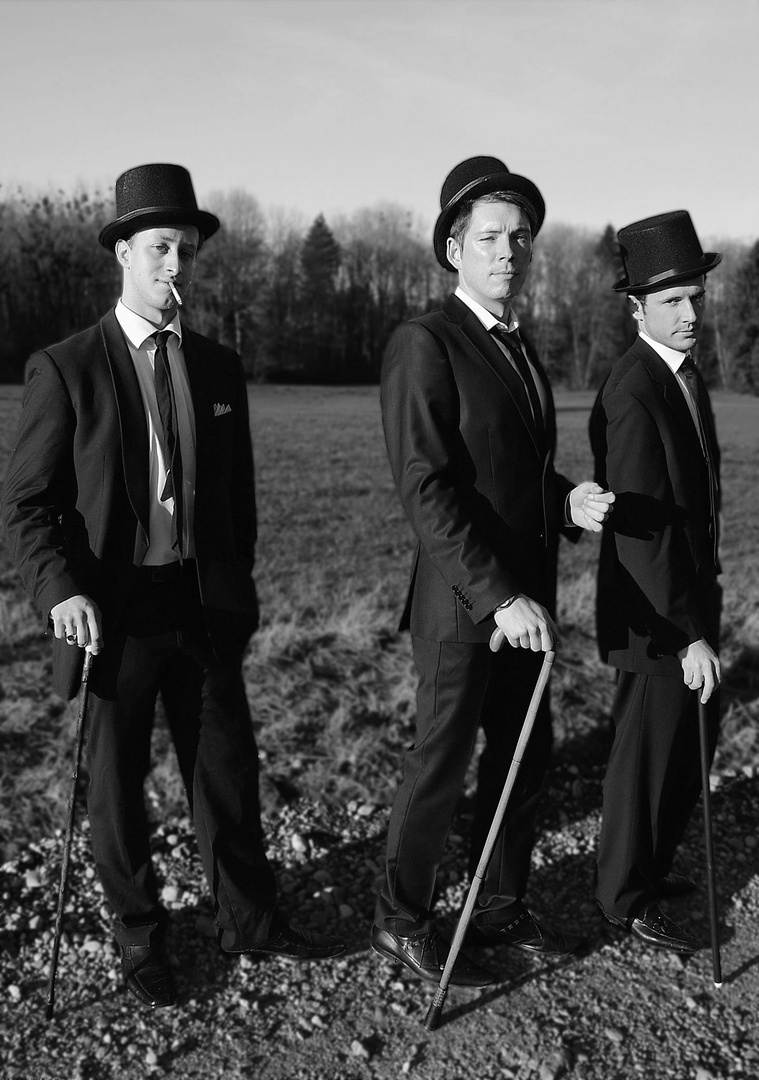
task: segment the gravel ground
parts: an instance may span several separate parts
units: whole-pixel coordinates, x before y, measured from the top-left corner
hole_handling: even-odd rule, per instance
[[[226,958],[217,950],[209,906],[188,822],[155,828],[155,855],[172,921],[168,945],[180,996],[178,1008],[152,1013],[141,1008],[120,985],[116,951],[109,938],[108,917],[90,859],[85,826],[80,826],[72,852],[71,885],[60,960],[55,1017],[45,1021],[46,991],[62,837],[46,839],[0,869],[0,999],[7,1020],[0,1044],[1,1080],[110,1080],[166,1076],[196,1080],[356,1080],[413,1077],[419,1080],[633,1080],[757,1080],[756,1006],[759,999],[759,856],[755,829],[759,814],[759,778],[750,773],[720,778],[713,795],[724,985],[715,990],[708,947],[689,960],[652,950],[600,920],[592,903],[592,872],[600,799],[601,769],[568,767],[553,772],[528,899],[557,925],[580,926],[592,939],[584,955],[566,960],[529,958],[514,950],[482,949],[477,958],[498,972],[499,983],[483,990],[451,989],[439,1031],[429,1034],[422,1023],[434,989],[374,956],[367,943],[387,821],[386,808],[350,803],[343,811],[301,800],[267,818],[267,831],[286,910],[300,924],[344,935],[349,947],[344,958],[303,966],[272,959]],[[454,922],[467,888],[461,875],[470,820],[463,803],[440,875],[440,920]],[[709,939],[704,888],[668,907],[673,915]],[[701,822],[697,814],[684,844],[679,869],[702,878]]]

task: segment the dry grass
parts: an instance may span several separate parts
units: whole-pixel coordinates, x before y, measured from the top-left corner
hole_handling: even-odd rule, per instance
[[[385,456],[376,388],[251,387],[252,425],[256,450],[260,523],[257,576],[265,618],[245,661],[245,675],[262,761],[262,800],[266,810],[300,793],[323,799],[389,802],[397,783],[401,751],[410,739],[413,723],[414,683],[408,639],[395,633],[413,551],[410,531],[395,497]],[[49,649],[0,544],[0,659],[3,691],[0,701],[0,846],[10,855],[15,847],[59,827],[64,817],[74,718],[51,693]],[[724,733],[716,759],[719,769],[753,767],[759,756],[756,732],[759,715],[759,569],[759,498],[754,465],[759,437],[759,400],[720,395],[715,403],[725,465]],[[613,679],[596,657],[593,622],[597,538],[587,537],[578,546],[562,545],[559,615],[563,638],[552,687],[558,756],[581,767],[589,759],[602,760]],[[560,469],[579,480],[592,474],[586,431],[591,395],[565,395],[559,396]],[[150,778],[151,801],[165,816],[184,809],[184,796],[165,730],[159,719],[154,744],[155,766]],[[19,388],[0,388],[0,475],[4,470],[20,400]]]

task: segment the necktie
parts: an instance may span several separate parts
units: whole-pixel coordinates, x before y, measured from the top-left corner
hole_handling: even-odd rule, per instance
[[[176,402],[167,349],[167,343],[172,331],[160,331],[153,335],[156,345],[154,369],[157,404],[163,432],[163,442],[164,460],[167,473],[166,482],[161,497],[162,502],[173,496],[174,506],[172,518],[172,529],[173,547],[178,550],[181,560],[184,553],[183,533],[184,519],[182,479],[182,467]]]
[[[514,363],[524,385],[533,419],[535,431],[540,444],[544,444],[545,436],[542,408],[532,371],[525,356],[518,330],[508,331],[503,327],[496,325],[492,328],[492,332],[505,345]]]
[[[718,487],[714,465],[716,439],[706,402],[706,392],[700,375],[690,355],[686,354],[685,358],[680,366],[679,371],[684,378],[695,405],[698,418],[699,433],[709,477],[710,521],[710,532],[714,546],[715,566],[718,560]]]

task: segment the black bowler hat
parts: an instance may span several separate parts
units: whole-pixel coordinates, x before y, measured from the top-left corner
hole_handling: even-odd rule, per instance
[[[634,223],[620,230],[617,235],[627,276],[612,286],[615,291],[641,295],[706,274],[721,262],[722,255],[714,252],[704,253],[688,212],[683,209],[654,216]]]
[[[450,172],[443,185],[440,198],[441,212],[435,225],[433,243],[436,256],[443,269],[454,271],[446,255],[447,239],[450,234],[450,228],[464,200],[473,201],[485,195],[502,191],[510,194],[516,203],[525,209],[533,221],[533,237],[539,231],[545,216],[545,204],[539,190],[529,179],[510,172],[503,162],[494,157],[478,156],[463,161]]]
[[[117,219],[102,230],[99,237],[100,245],[112,250],[119,239],[127,239],[137,231],[165,225],[192,225],[198,228],[201,242],[213,235],[221,224],[215,215],[198,209],[190,175],[184,167],[173,164],[147,164],[127,170],[116,180],[116,207]]]

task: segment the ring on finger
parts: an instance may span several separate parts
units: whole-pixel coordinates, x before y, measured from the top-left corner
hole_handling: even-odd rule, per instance
[[[67,635],[66,636],[66,641],[70,643],[76,642],[77,638],[78,637],[74,634],[69,634]]]

